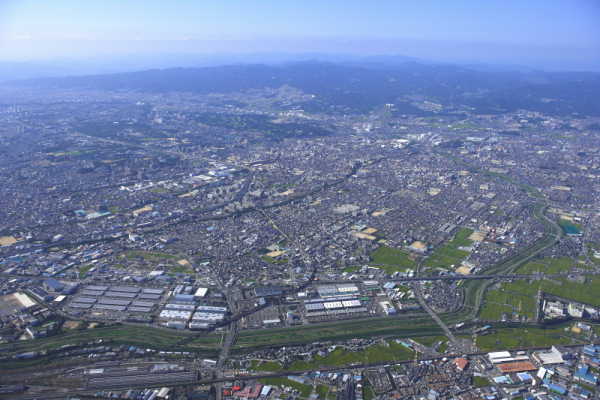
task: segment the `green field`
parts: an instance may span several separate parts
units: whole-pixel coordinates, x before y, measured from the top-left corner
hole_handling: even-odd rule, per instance
[[[68,332],[45,338],[0,345],[0,351],[4,350],[10,353],[19,353],[31,351],[53,350],[66,345],[79,345],[98,340],[107,341],[114,344],[123,344],[163,350],[172,349],[183,351],[197,351],[213,353],[219,348],[220,335],[208,335],[197,338],[185,346],[180,346],[176,343],[189,336],[170,330],[139,326],[114,325],[112,326]]]
[[[364,364],[399,361],[404,361],[414,359],[415,352],[398,343],[393,340],[386,340],[385,342],[370,346],[363,350],[357,351],[352,351],[339,347],[325,356],[315,356],[311,361],[296,361],[284,368],[281,363],[274,361],[262,361],[254,360],[250,368],[256,371],[273,372],[279,372],[285,370],[292,371],[313,370],[323,367],[329,367],[346,366],[357,363]],[[433,336],[417,338],[418,342],[430,346],[437,342],[442,342],[443,348],[447,347],[447,339],[443,336]]]
[[[518,281],[510,283],[503,283],[499,289],[488,290],[485,297],[479,317],[483,320],[500,320],[503,314],[508,314],[509,318],[513,315],[525,317],[529,320],[533,320],[535,317],[537,289],[526,281]]]
[[[545,207],[541,204],[536,204],[533,210],[534,214],[544,225],[548,233],[540,240],[534,243],[518,254],[508,258],[498,264],[486,268],[485,272],[491,274],[513,273],[519,268],[531,261],[532,258],[542,250],[551,246],[556,242],[556,236],[562,232],[558,226],[553,224],[544,214]],[[488,290],[494,283],[493,281],[464,281],[463,287],[465,291],[465,305],[462,310],[444,318],[448,324],[476,318],[484,301],[484,297]],[[535,191],[531,191],[532,195],[537,195]]]
[[[296,390],[300,393],[300,398],[307,398],[312,392],[312,387],[309,385],[296,382],[284,377],[271,377],[267,378],[262,378],[259,380],[262,384],[276,386],[280,386],[278,387],[285,386],[290,387]]]
[[[436,343],[441,342],[438,349],[439,353],[444,353],[448,346],[448,341],[447,337],[443,336],[430,336],[426,337],[417,337],[411,338],[415,341],[425,346],[430,347],[434,346]]]
[[[193,274],[194,272],[193,268],[189,264],[183,265],[176,262],[184,257],[161,252],[155,252],[136,250],[130,250],[120,254],[120,259],[126,259],[132,261],[140,258],[144,260],[146,264],[144,264],[142,268],[154,269],[156,263],[167,263],[169,268],[166,268],[166,272],[171,275],[176,274]]]
[[[502,350],[526,347],[541,347],[555,345],[564,345],[573,343],[571,337],[566,335],[563,327],[542,329],[544,328],[521,327],[523,328],[505,328],[497,329],[495,333],[477,337],[476,344],[481,351],[487,351]]]
[[[424,265],[428,267],[434,268],[451,269],[452,264],[456,269],[469,254],[469,252],[463,250],[459,250],[459,247],[469,247],[473,242],[467,238],[473,233],[473,230],[466,228],[461,228],[456,234],[454,238],[443,246],[437,248],[433,252],[425,261]]]
[[[373,345],[361,351],[350,351],[342,348],[338,348],[324,357],[316,356],[311,362],[301,361],[296,361],[289,366],[289,369],[294,371],[301,370],[313,370],[320,367],[339,366],[344,366],[356,363],[369,364],[373,363],[410,360],[414,357],[414,352],[399,344],[392,341],[386,341],[386,345],[382,344]]]
[[[479,376],[474,376],[473,379],[472,384],[477,388],[485,387],[490,386],[491,383],[488,378],[483,377]]]
[[[372,400],[375,396],[375,394],[371,386],[368,383],[363,386],[363,399],[366,400]]]
[[[193,269],[189,266],[185,265],[176,265],[174,266],[169,268],[168,273],[171,274],[175,274],[179,273],[186,274],[192,274],[194,273]]]
[[[300,327],[250,331],[242,331],[235,345],[236,352],[254,347],[296,344],[327,340],[345,340],[350,338],[383,336],[394,337],[408,337],[430,335],[440,335],[441,329],[428,317],[414,317],[410,319],[384,318],[373,318],[362,320],[343,321],[337,323],[315,324]],[[101,339],[106,343],[132,345],[144,348],[178,351],[191,351],[214,355],[219,349],[221,336],[215,334],[195,336],[193,340],[185,344],[180,344],[183,339],[191,337],[190,335],[175,331],[144,326],[115,325],[104,327],[70,331],[46,338],[0,345],[0,351],[7,355],[33,351],[53,350],[66,345],[84,345]],[[341,355],[337,353],[323,362],[327,364],[350,358],[358,357],[362,360],[377,360],[383,357],[404,357],[397,344],[393,343],[385,350],[375,347],[362,354]],[[258,366],[266,371],[277,367],[276,363]]]
[[[414,356],[414,352],[399,344],[392,341],[386,341],[385,344],[381,344],[373,345],[361,351],[350,351],[343,348],[338,348],[325,356],[316,356],[310,361],[296,361],[290,364],[285,370],[293,371],[314,370],[322,367],[341,366],[345,366],[356,363],[367,364],[372,363],[411,360]],[[265,362],[252,362],[252,368],[257,371],[261,371],[276,372],[284,370],[283,366],[279,363],[274,361],[269,361]]]
[[[170,191],[166,188],[161,186],[159,187],[155,187],[150,189],[149,191],[153,193],[160,194],[168,193]]]
[[[547,258],[534,262],[530,262],[524,265],[517,270],[518,273],[524,273],[522,274],[541,272],[549,274],[554,274],[569,271],[571,267],[577,264],[577,262],[567,257],[562,257],[560,258]]]
[[[286,264],[288,261],[288,259],[284,258],[275,258],[265,255],[264,255],[260,258],[264,261],[273,264]]]
[[[600,251],[600,244],[594,243],[587,243],[588,249],[588,256],[591,262],[597,266],[600,266],[600,258],[596,258],[594,255],[595,251]]]
[[[85,277],[88,271],[92,268],[93,268],[93,265],[89,264],[79,267],[79,278],[81,279]]]
[[[420,316],[408,319],[392,318],[372,318],[359,320],[343,321],[335,323],[312,324],[298,327],[247,331],[241,332],[235,346],[235,350],[242,350],[246,348],[292,344],[300,344],[328,340],[345,340],[360,337],[375,337],[379,336],[400,337],[439,335],[442,331],[429,316]]]
[[[253,360],[251,364],[251,369],[256,371],[275,372],[281,371],[283,368],[281,364],[275,361],[263,361]]]
[[[416,269],[416,262],[412,259],[406,251],[385,246],[381,246],[370,255],[373,266],[375,266],[385,270],[389,274],[400,271],[403,272],[409,269]]]
[[[600,276],[587,277],[585,283],[571,281],[565,278],[535,281],[517,281],[509,283],[502,283],[498,289],[493,289],[486,292],[483,304],[479,316],[483,320],[500,320],[503,313],[514,315],[523,316],[531,320],[535,317],[536,297],[539,290],[546,293],[593,305],[600,306],[600,298],[595,294],[600,292]],[[518,269],[517,273],[531,273],[542,272],[550,274],[569,271],[576,261],[568,258],[560,258],[554,259],[548,258],[527,263]]]
[[[330,387],[325,385],[318,385],[316,388],[316,392],[319,396],[319,399],[324,400],[333,400],[337,399],[336,392],[332,391]]]

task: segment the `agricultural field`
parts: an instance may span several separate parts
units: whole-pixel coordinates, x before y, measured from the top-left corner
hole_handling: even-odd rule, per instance
[[[562,278],[543,279],[538,281],[518,281],[500,284],[499,287],[494,287],[487,291],[484,300],[479,316],[483,320],[501,320],[505,313],[509,319],[517,318],[530,320],[534,320],[537,305],[536,298],[538,291],[593,305],[600,306],[600,298],[595,294],[600,292],[600,276],[585,277],[585,283]],[[516,273],[533,273],[542,272],[550,274],[569,271],[576,263],[580,269],[582,266],[572,259],[566,258],[548,259],[550,258],[528,263],[518,269]]]
[[[485,299],[479,317],[482,320],[501,320],[505,314],[507,319],[520,318],[524,318],[532,321],[535,317],[536,305],[537,287],[533,286],[527,281],[517,281],[510,283],[503,283],[496,289],[491,289],[486,292]]]
[[[385,246],[381,246],[371,254],[372,265],[385,270],[389,274],[396,272],[403,272],[410,269],[415,269],[416,263],[414,259],[412,259],[409,253],[403,250]]]
[[[456,234],[454,238],[444,245],[434,250],[432,254],[426,259],[424,265],[433,268],[452,269],[458,267],[461,263],[470,253],[467,251],[458,249],[461,247],[467,247],[471,246],[473,242],[468,238],[473,232],[473,230],[466,228],[461,228]]]
[[[493,333],[477,337],[476,344],[481,351],[491,351],[512,349],[517,348],[538,346],[539,347],[548,347],[554,345],[564,345],[571,344],[573,339],[566,334],[563,327],[550,328],[546,329],[540,328],[523,327],[519,328],[504,328],[498,329]]]
[[[299,361],[292,363],[289,367],[290,370],[313,370],[323,366],[343,366],[358,363],[368,364],[381,362],[409,360],[413,358],[415,352],[392,340],[379,344],[373,345],[361,351],[352,351],[342,348],[338,348],[324,357],[316,356],[311,362]]]

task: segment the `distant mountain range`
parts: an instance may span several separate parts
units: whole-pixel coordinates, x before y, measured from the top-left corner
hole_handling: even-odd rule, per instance
[[[280,65],[293,62],[299,62],[311,60],[323,62],[378,66],[385,65],[395,65],[409,61],[427,62],[416,58],[400,55],[363,56],[336,54],[310,53],[289,54],[281,53],[229,54],[220,55],[216,54],[160,54],[143,54],[135,56],[120,56],[92,59],[55,60],[43,62],[39,61],[0,61],[0,83],[17,80],[37,79],[41,78],[109,74],[155,69],[176,68],[195,68],[228,65],[246,65],[251,64]]]
[[[477,113],[499,113],[525,109],[559,115],[579,114],[586,115],[600,115],[600,73],[589,73],[545,72],[526,70],[509,70],[475,66],[465,67],[451,65],[429,64],[397,59],[391,60],[375,59],[341,63],[315,62],[301,62],[282,65],[238,65],[192,68],[174,68],[112,74],[39,79],[15,82],[10,85],[62,89],[129,90],[151,92],[167,92],[180,91],[200,93],[223,93],[288,85],[317,96],[305,107],[337,107],[348,112],[365,112],[388,103],[395,103],[399,113],[424,113],[421,109],[414,106],[415,101],[432,101],[454,109],[467,107]]]

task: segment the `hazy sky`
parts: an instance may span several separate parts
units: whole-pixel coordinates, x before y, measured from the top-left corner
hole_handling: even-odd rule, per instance
[[[0,58],[4,60],[47,60],[67,57],[73,59],[158,53],[179,53],[310,52],[366,54],[397,54],[441,60],[491,61],[524,64],[537,61],[571,59],[573,64],[600,64],[600,1],[596,0],[349,0],[30,0],[0,0]]]

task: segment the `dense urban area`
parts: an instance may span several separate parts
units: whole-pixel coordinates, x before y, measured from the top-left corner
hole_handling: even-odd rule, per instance
[[[119,86],[125,77],[72,78],[10,84],[0,90],[0,399],[274,399],[345,400],[398,399],[598,399],[600,371],[600,114],[547,93],[531,104],[515,100],[516,108],[473,104],[474,89],[462,97],[416,91],[393,96],[374,94],[357,86],[374,84],[361,69],[339,91],[319,88],[327,79],[305,86],[273,76],[274,85],[243,86],[232,77],[203,90],[186,90],[149,73],[139,77],[153,83],[134,88]],[[322,66],[301,66],[299,73],[311,74]],[[512,88],[515,98],[537,95]],[[193,72],[181,71],[176,73],[193,81]]]

